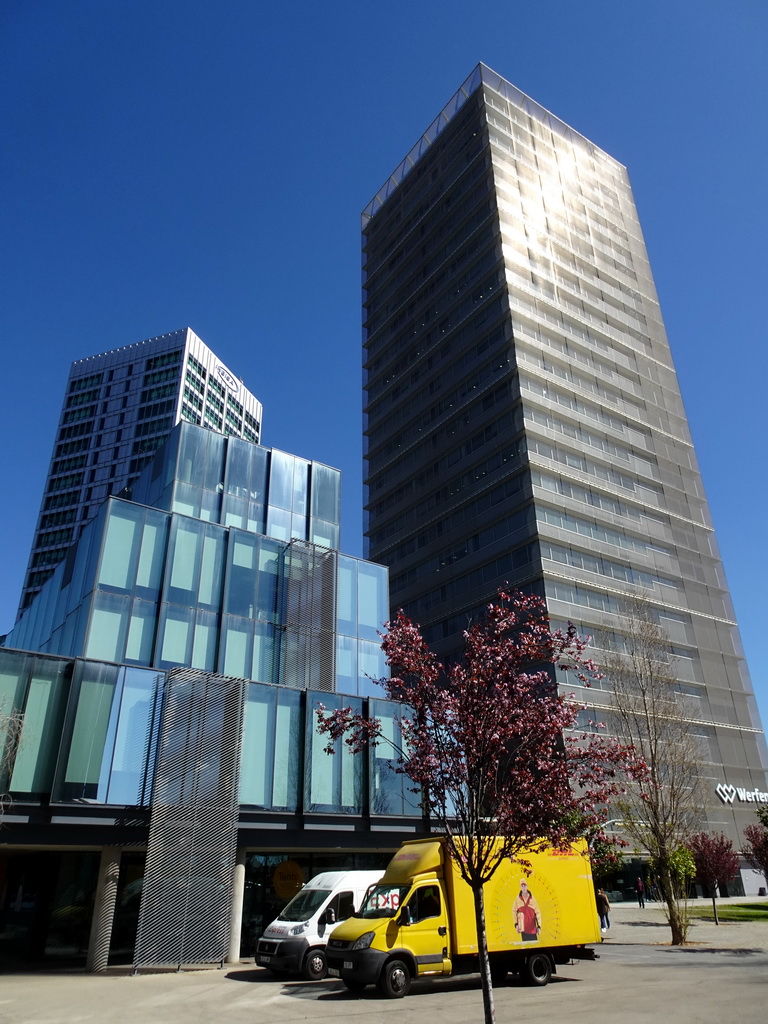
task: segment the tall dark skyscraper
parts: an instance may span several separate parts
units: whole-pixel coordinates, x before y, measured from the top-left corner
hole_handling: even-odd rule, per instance
[[[618,630],[625,596],[647,598],[674,646],[680,686],[700,708],[691,726],[708,746],[711,768],[709,824],[732,833],[753,816],[749,793],[766,790],[766,749],[626,169],[622,165],[482,64],[475,68],[363,213],[366,557],[389,566],[392,608],[400,607],[421,624],[434,649],[444,658],[461,649],[461,632],[505,582],[543,595],[556,625],[570,620],[592,635]]]

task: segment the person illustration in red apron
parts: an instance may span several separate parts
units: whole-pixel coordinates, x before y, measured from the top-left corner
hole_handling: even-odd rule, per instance
[[[520,885],[520,891],[513,904],[513,913],[516,931],[521,934],[523,941],[537,941],[541,930],[541,914],[535,898],[529,890],[526,879],[522,879]]]

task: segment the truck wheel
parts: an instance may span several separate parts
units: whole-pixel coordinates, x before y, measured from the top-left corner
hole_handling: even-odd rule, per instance
[[[381,994],[388,998],[401,998],[408,994],[411,983],[410,973],[405,963],[399,960],[393,960],[384,965],[377,986]]]
[[[366,984],[358,979],[350,978],[343,978],[342,981],[346,988],[351,992],[361,992],[366,986]]]
[[[545,953],[535,953],[527,959],[525,969],[525,978],[528,984],[535,986],[544,986],[550,981],[552,973],[552,966],[550,958]]]
[[[322,949],[314,949],[309,951],[304,960],[302,967],[302,973],[305,978],[310,981],[319,980],[325,977],[327,973],[327,967],[325,954]]]

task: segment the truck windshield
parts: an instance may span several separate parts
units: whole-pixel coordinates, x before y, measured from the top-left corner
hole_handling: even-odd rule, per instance
[[[405,898],[410,890],[410,886],[376,885],[368,890],[362,908],[355,916],[370,919],[395,916]]]
[[[310,919],[321,906],[331,893],[331,889],[303,889],[294,897],[278,916],[278,920],[287,921],[304,921]]]

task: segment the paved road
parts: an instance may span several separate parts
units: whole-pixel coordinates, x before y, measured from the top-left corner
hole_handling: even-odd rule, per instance
[[[6,974],[0,978],[0,1024],[214,1024],[286,1024],[337,1021],[369,1024],[423,1024],[438,1019],[441,1024],[477,1024],[482,1021],[482,1001],[477,977],[416,982],[406,1000],[381,1000],[372,988],[355,997],[334,981],[315,983],[279,981],[249,963],[220,970],[146,973],[136,977],[118,968],[97,976],[72,971]],[[544,989],[530,989],[514,981],[495,991],[498,1024],[514,1024],[529,1017],[542,1024],[566,1021],[570,1024],[649,1024],[721,1024],[734,1020],[741,1024],[764,1024],[768,1018],[768,924],[694,925],[691,936],[695,945],[672,949],[658,908],[642,910],[626,905],[614,909],[610,937],[600,948],[600,960],[560,968],[557,978]]]

